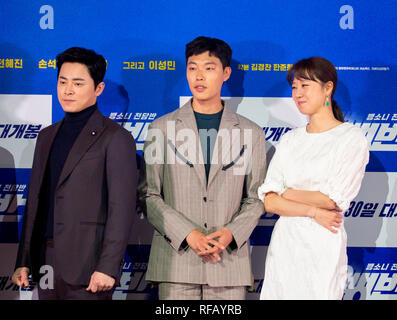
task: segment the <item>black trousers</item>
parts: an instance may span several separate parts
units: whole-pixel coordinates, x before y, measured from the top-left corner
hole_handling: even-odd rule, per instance
[[[41,281],[37,284],[38,286],[38,294],[39,300],[112,300],[113,289],[109,291],[104,291],[93,293],[90,291],[85,291],[88,286],[81,286],[71,285],[67,283],[62,279],[62,275],[58,273],[54,266],[55,255],[53,243],[52,239],[48,239],[46,244],[45,263],[47,266],[51,266],[53,271],[53,279],[47,276],[50,274],[45,274],[41,277],[46,277],[48,281]],[[46,288],[52,282],[53,284],[53,288]],[[39,283],[44,282],[43,286]]]

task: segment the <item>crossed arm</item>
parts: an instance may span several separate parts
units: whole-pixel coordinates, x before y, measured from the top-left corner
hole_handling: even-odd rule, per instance
[[[272,192],[267,193],[264,199],[265,211],[275,213],[281,216],[294,216],[311,217],[318,223],[333,233],[337,233],[336,228],[340,227],[342,220],[341,210],[337,206],[335,202],[327,196],[318,191],[308,191],[288,189],[280,196],[276,193]]]

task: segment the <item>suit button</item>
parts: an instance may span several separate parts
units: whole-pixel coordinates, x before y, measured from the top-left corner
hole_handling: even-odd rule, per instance
[[[207,200],[207,198],[205,197],[203,197],[204,202],[208,201]]]

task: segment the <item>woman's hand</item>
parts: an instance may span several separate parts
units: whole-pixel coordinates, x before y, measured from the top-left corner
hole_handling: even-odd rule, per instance
[[[339,228],[342,222],[343,218],[340,209],[332,210],[321,209],[321,208],[312,207],[312,208],[309,213],[309,217],[310,215],[316,222],[329,230],[334,233],[335,233],[339,232],[334,228]]]

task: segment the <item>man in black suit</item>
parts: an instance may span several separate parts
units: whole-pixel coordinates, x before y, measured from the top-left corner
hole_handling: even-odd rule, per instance
[[[103,116],[97,107],[96,99],[103,91],[105,85],[103,81],[106,69],[106,59],[91,50],[75,47],[67,50],[57,56],[58,80],[57,90],[59,101],[65,113],[64,119],[42,130],[37,138],[21,237],[13,280],[18,286],[27,286],[30,271],[34,281],[38,281],[45,268],[40,271],[41,266],[50,266],[54,276],[53,286],[46,278],[45,285],[40,282],[38,287],[39,299],[112,299],[112,290],[119,279],[120,271],[135,208],[136,195],[136,147],[132,135],[118,124]]]

